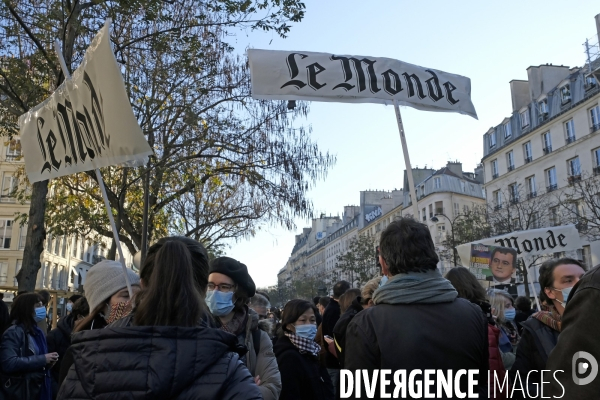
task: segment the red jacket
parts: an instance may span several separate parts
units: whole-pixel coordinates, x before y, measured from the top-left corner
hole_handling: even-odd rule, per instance
[[[488,324],[488,337],[489,359],[489,368],[490,374],[489,387],[490,399],[505,399],[508,389],[503,390],[500,394],[498,386],[494,392],[494,371],[501,385],[504,380],[506,373],[502,360],[499,345],[500,330],[495,326]],[[496,396],[493,395],[496,391]]]

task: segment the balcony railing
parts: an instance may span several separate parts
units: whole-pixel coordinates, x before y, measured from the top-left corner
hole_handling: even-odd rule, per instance
[[[526,158],[525,157],[525,162],[526,164],[532,162],[532,160],[533,160],[531,156]]]
[[[599,175],[600,173],[600,166],[595,166],[593,169],[594,175]]]
[[[575,140],[576,142],[576,140],[575,136],[567,136],[566,141],[566,143],[567,145],[574,142]]]
[[[496,206],[495,204],[494,210],[497,210],[495,211],[502,209],[502,205],[501,204],[497,204]]]
[[[569,185],[572,185],[580,181],[581,181],[581,175],[572,175],[568,177],[568,181]]]
[[[519,202],[519,197],[517,196],[511,196],[510,201],[511,204],[518,204]]]
[[[549,184],[551,185],[547,186],[547,192],[551,192],[557,189],[557,184]]]
[[[543,150],[544,155],[550,154],[552,151],[552,146],[546,146],[548,147],[544,147]]]
[[[514,170],[515,168],[515,166],[513,165],[509,165],[507,169],[508,169],[509,172]]]
[[[596,131],[600,130],[600,123],[596,123],[598,124],[593,124],[591,128],[590,127],[590,132],[592,133]]]
[[[499,174],[498,176],[498,173],[493,173],[492,175],[492,179],[494,179],[498,178]]]
[[[584,232],[587,231],[588,227],[587,221],[581,221],[581,220],[575,224],[576,229],[580,232]]]
[[[536,197],[537,196],[537,192],[533,191],[533,192],[528,193],[528,199],[531,199]]]

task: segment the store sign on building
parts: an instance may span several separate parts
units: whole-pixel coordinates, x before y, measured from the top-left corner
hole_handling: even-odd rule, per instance
[[[381,207],[382,206],[372,205],[365,205],[364,208],[365,222],[369,223],[378,218],[383,214]]]

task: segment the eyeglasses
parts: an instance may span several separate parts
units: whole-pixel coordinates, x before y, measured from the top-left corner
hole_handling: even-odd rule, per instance
[[[213,283],[208,283],[207,285],[207,289],[212,291],[216,289],[222,292],[229,292],[233,289],[234,289],[236,285],[228,284],[221,284],[217,285]]]

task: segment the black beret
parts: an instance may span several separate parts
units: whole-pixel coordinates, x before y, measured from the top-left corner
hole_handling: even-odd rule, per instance
[[[226,275],[232,279],[233,281],[247,292],[248,297],[254,296],[256,291],[256,286],[249,274],[246,265],[230,257],[218,257],[210,262],[209,269],[209,274],[214,273],[220,273]]]

